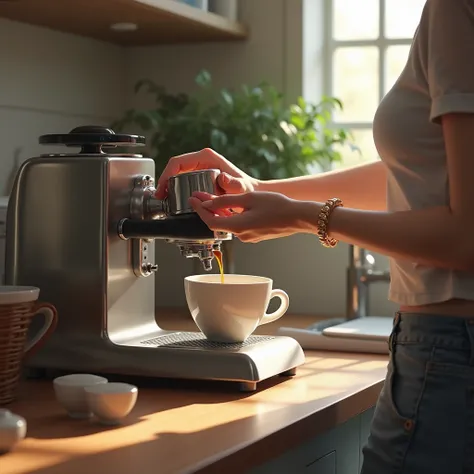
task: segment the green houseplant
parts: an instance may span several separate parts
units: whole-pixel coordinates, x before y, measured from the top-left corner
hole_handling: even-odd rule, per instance
[[[259,179],[286,178],[308,174],[314,165],[323,171],[331,169],[333,164],[341,160],[340,149],[347,146],[357,151],[347,131],[342,128],[334,128],[330,125],[333,110],[342,109],[342,104],[337,98],[324,97],[318,104],[310,104],[300,97],[295,104],[287,104],[283,95],[274,87],[264,82],[255,87],[244,85],[237,90],[218,89],[213,86],[211,75],[203,69],[196,77],[197,91],[191,94],[171,94],[163,87],[148,79],[140,80],[135,87],[135,94],[144,89],[154,97],[154,103],[150,108],[141,110],[130,109],[111,126],[117,131],[141,129],[147,136],[148,146],[147,152],[155,161],[158,176],[171,156],[210,147],[220,153],[248,174]],[[233,273],[233,241],[224,242],[224,252],[226,272]]]
[[[334,128],[329,125],[334,109],[342,108],[342,104],[337,98],[324,97],[318,104],[310,104],[300,97],[295,104],[286,105],[284,96],[277,89],[266,83],[262,83],[255,87],[243,85],[239,90],[218,89],[213,86],[209,71],[201,70],[195,79],[198,89],[194,94],[170,94],[161,86],[148,79],[139,81],[134,88],[136,93],[144,89],[155,98],[153,106],[144,110],[129,109],[112,127],[118,131],[134,126],[140,128],[148,137],[148,152],[156,163],[157,173],[161,172],[169,158],[175,155],[208,147],[222,154],[248,174],[260,179],[285,178],[308,174],[313,166],[317,166],[322,170],[329,170],[334,163],[341,160],[340,147],[348,146],[356,150],[347,131],[342,128]]]

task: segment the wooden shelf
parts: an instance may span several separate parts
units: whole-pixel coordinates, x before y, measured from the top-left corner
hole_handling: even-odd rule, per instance
[[[125,46],[138,46],[149,45],[243,40],[248,36],[245,26],[212,13],[201,10],[174,0],[0,0],[0,17],[12,20],[97,39]],[[118,23],[133,23],[139,26],[135,31],[113,31],[110,26]]]

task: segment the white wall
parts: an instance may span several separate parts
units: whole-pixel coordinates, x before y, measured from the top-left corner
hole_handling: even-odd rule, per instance
[[[125,85],[122,75],[123,67],[123,50],[112,45],[5,20],[0,20],[0,68],[2,72],[0,79],[0,141],[1,145],[0,166],[0,195],[5,194],[5,188],[9,173],[12,167],[15,150],[20,148],[19,155],[20,161],[47,151],[45,147],[37,144],[38,136],[45,133],[66,133],[75,126],[87,124],[107,124],[123,110]]]
[[[322,17],[317,17],[322,3],[314,0],[241,0],[240,19],[251,27],[251,36],[248,42],[242,43],[148,47],[128,50],[126,63],[130,66],[127,79],[129,91],[140,78],[151,78],[166,86],[171,91],[192,91],[194,75],[203,67],[211,72],[217,86],[238,86],[243,83],[255,84],[263,80],[270,81],[294,99],[303,91],[313,99],[321,93],[322,83],[318,72],[321,68],[322,51],[320,35]],[[275,285],[289,292],[291,303],[291,312],[326,315],[341,315],[345,310],[345,276],[348,254],[347,247],[343,245],[333,250],[322,249],[315,237],[307,236],[294,236],[283,240],[260,243],[256,245],[236,243],[236,271],[240,273],[264,275],[274,278]],[[184,276],[193,272],[193,265],[187,261],[184,265],[178,251],[168,244],[158,243],[157,251],[161,270],[157,278],[157,305],[174,306],[185,305],[182,282]],[[381,284],[373,290],[372,313],[390,315],[394,307],[387,302],[387,284]],[[131,95],[129,106],[146,106],[146,97]],[[307,40],[303,52],[303,34]],[[387,261],[381,261],[382,268]]]
[[[321,50],[316,33],[318,26],[308,19],[308,5],[316,8],[313,0],[241,0],[241,19],[251,27],[250,41],[239,43],[209,44],[123,49],[108,44],[7,21],[0,20],[0,62],[3,74],[0,79],[0,141],[3,145],[0,160],[0,195],[3,193],[15,150],[21,146],[20,161],[44,151],[37,143],[37,137],[43,133],[66,132],[76,126],[92,123],[107,124],[127,107],[146,104],[146,96],[133,96],[133,86],[138,79],[146,77],[158,80],[172,91],[187,91],[192,88],[194,75],[203,67],[210,70],[217,86],[234,86],[268,80],[293,98],[302,92],[318,94],[322,84],[315,74],[320,68]],[[345,270],[347,262],[347,246],[341,245],[333,250],[322,249],[314,236],[296,236],[255,245],[236,243],[237,272],[271,276],[275,281],[275,285],[288,291],[291,301],[291,312],[332,316],[343,314],[345,306]],[[184,260],[173,245],[157,242],[158,270],[156,299],[158,306],[185,306],[182,278],[196,270],[192,262]],[[373,299],[373,313],[389,315],[394,307],[386,302],[386,284],[381,284]],[[306,42],[303,61],[303,36],[311,34],[311,41]],[[302,34],[303,3],[305,7],[305,30]],[[315,81],[313,89],[308,78]]]

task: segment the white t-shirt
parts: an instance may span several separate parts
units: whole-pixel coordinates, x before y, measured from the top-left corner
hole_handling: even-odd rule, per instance
[[[457,112],[474,113],[474,0],[427,0],[411,48],[407,64],[394,86],[381,102],[374,118],[374,139],[379,155],[388,168],[388,211],[404,211],[449,205],[449,189],[446,151],[440,118],[443,114]],[[454,298],[474,300],[474,273],[434,268],[408,261],[391,259],[391,282],[389,296],[391,300],[402,305],[421,305],[446,301]],[[474,129],[472,154],[474,160]]]

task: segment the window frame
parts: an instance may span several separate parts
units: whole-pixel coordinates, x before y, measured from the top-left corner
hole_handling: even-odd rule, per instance
[[[386,55],[387,49],[391,46],[410,46],[414,38],[386,38],[385,33],[385,19],[386,15],[385,0],[379,0],[379,34],[378,38],[367,40],[336,40],[333,36],[333,10],[334,0],[324,0],[324,57],[323,64],[324,64],[322,81],[324,94],[330,97],[334,96],[333,84],[334,72],[334,54],[338,48],[345,47],[377,47],[379,55],[378,75],[379,81],[378,101],[380,102],[385,94],[386,66]],[[334,126],[341,127],[351,130],[367,130],[372,128],[372,121],[359,121],[353,122],[337,121],[333,121]]]

